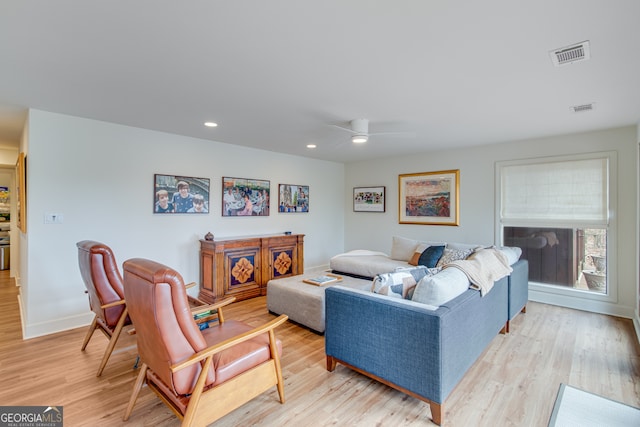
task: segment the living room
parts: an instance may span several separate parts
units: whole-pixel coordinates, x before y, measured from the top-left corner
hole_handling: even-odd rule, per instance
[[[176,268],[188,282],[200,280],[199,241],[209,232],[222,237],[291,232],[305,234],[305,268],[326,266],[330,257],[355,248],[389,252],[391,236],[398,235],[423,240],[468,242],[486,245],[498,244],[496,214],[496,162],[615,151],[617,162],[615,171],[617,203],[612,207],[617,227],[610,254],[615,278],[610,284],[616,296],[614,300],[572,298],[548,292],[531,291],[530,300],[633,319],[637,339],[640,335],[638,268],[638,146],[640,131],[637,120],[609,127],[531,137],[505,137],[472,146],[428,148],[419,153],[400,153],[396,156],[342,162],[232,144],[170,132],[87,118],[90,114],[68,114],[28,104],[28,115],[20,141],[12,141],[27,157],[26,233],[16,232],[11,239],[16,251],[10,272],[20,286],[21,322],[23,336],[26,340],[86,326],[92,320],[77,263],[76,242],[87,238],[103,241],[113,248],[120,263],[132,257],[150,258]],[[405,225],[398,222],[398,178],[400,174],[460,169],[460,226]],[[155,173],[209,178],[212,189],[208,215],[156,215],[152,208]],[[272,191],[269,217],[222,217],[223,176],[268,180]],[[281,213],[276,209],[278,184],[309,185],[309,213]],[[383,213],[366,213],[353,211],[353,187],[385,186],[387,204]],[[63,216],[63,223],[45,223],[43,216],[53,213]],[[172,109],[186,108],[179,102],[160,98]],[[16,165],[14,157],[3,162],[8,168]],[[470,125],[451,119],[451,127]]]

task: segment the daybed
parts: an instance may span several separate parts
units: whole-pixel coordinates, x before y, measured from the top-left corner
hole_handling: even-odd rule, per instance
[[[526,305],[528,266],[526,260],[505,259],[504,251],[494,249],[470,251],[482,255],[473,260],[446,260],[447,267],[433,275],[422,278],[411,291],[406,285],[411,279],[397,279],[403,272],[416,270],[403,270],[393,273],[378,273],[373,281],[373,290],[379,293],[336,286],[325,290],[326,329],[325,341],[328,371],[333,371],[339,363],[430,404],[433,422],[441,424],[445,399],[497,334],[507,331],[509,321]],[[470,288],[468,266],[477,262],[485,255],[493,256],[505,265],[510,264],[511,275],[501,274],[496,281],[488,284],[472,275],[477,286]],[[399,258],[396,242],[401,240],[394,238],[394,249],[389,259]],[[371,255],[360,254],[349,258],[364,259]],[[384,293],[384,283],[392,283]],[[399,262],[410,263],[405,259],[394,259]],[[331,267],[335,269],[336,264],[332,258]],[[361,275],[365,270],[361,268],[356,274]],[[412,251],[405,251],[404,257]]]

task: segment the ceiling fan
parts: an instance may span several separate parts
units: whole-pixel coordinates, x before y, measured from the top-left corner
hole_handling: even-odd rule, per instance
[[[411,136],[415,136],[415,134],[411,132],[383,132],[369,133],[369,119],[355,119],[350,121],[350,128],[345,127],[336,125],[331,125],[336,128],[352,133],[351,140],[354,143],[359,144],[367,142],[370,136],[379,135],[390,135]]]

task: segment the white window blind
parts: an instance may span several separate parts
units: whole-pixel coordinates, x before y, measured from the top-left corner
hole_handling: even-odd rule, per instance
[[[501,220],[575,221],[606,225],[608,221],[608,158],[603,158],[503,166],[501,173]]]

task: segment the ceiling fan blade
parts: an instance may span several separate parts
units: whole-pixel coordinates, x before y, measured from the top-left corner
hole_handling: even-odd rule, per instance
[[[412,138],[416,138],[416,133],[407,131],[405,132],[380,132],[370,133],[369,136],[375,136],[382,135],[398,137]]]
[[[353,134],[354,134],[358,133],[352,130],[352,129],[336,125],[333,124],[329,125],[329,126],[337,128],[341,130],[343,130],[349,132]]]

